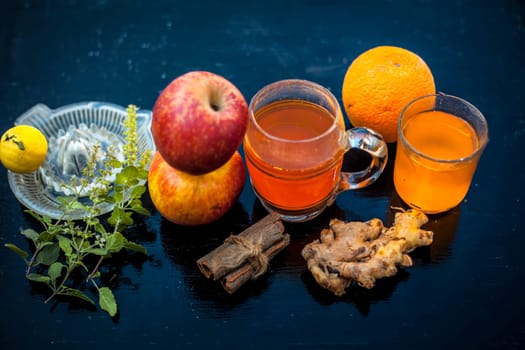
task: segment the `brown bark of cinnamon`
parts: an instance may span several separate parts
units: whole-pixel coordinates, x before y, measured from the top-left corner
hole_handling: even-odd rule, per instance
[[[284,227],[277,213],[271,213],[251,226],[246,229],[238,235],[229,237],[223,244],[204,256],[197,260],[197,265],[200,270],[207,278],[211,278],[215,280],[220,280],[223,287],[227,292],[232,293],[248,281],[256,278],[266,271],[268,261],[272,258],[289,244],[290,239],[288,234],[284,234]]]
[[[252,264],[247,263],[227,275],[221,279],[221,284],[226,291],[230,294],[234,292],[251,279],[255,276],[255,270]],[[272,246],[267,249],[264,253],[269,260],[271,260],[290,243],[290,238],[289,234],[284,234],[282,240],[277,242]]]

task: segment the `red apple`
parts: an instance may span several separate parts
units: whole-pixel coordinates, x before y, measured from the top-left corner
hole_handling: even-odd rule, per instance
[[[216,74],[204,71],[193,71],[180,76],[172,81],[161,93],[155,103],[152,114],[152,123],[151,130],[157,148],[167,163],[178,169],[191,174],[203,174],[216,169],[228,161],[240,145],[246,131],[248,120],[248,112],[246,100],[242,94],[231,82]]]
[[[157,151],[154,156],[149,171],[148,182],[149,194],[154,205],[161,215],[169,221],[182,225],[190,226],[208,224],[222,217],[235,203],[242,191],[247,173],[241,156],[237,150],[228,161],[217,169],[206,174],[196,175],[184,172],[170,166]]]

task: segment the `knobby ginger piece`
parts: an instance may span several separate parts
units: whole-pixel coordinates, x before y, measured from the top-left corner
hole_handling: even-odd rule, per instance
[[[394,223],[390,228],[384,227],[382,221],[376,218],[363,222],[346,222],[336,219],[331,220],[329,228],[321,231],[320,238],[306,245],[302,251],[302,256],[307,262],[308,268],[319,285],[331,291],[338,296],[342,296],[353,281],[368,289],[373,288],[377,279],[396,275],[399,266],[404,267],[412,267],[412,260],[408,254],[418,247],[430,245],[433,240],[433,232],[420,229],[429,219],[423,212],[413,209],[395,213]]]

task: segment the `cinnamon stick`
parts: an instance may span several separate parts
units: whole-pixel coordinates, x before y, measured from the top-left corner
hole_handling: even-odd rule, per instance
[[[288,234],[284,234],[284,227],[278,213],[271,213],[246,229],[236,236],[231,236],[225,240],[223,244],[204,256],[197,260],[198,267],[205,277],[215,280],[220,280],[225,290],[232,293],[249,280],[257,278],[267,270],[268,262],[272,258],[289,244],[290,239]]]
[[[243,265],[236,270],[230,273],[221,279],[221,284],[226,291],[231,294],[234,292],[247,282],[255,276],[255,270],[251,264],[248,263]],[[264,253],[269,260],[271,260],[290,243],[290,238],[289,234],[284,234],[283,239],[267,249]]]

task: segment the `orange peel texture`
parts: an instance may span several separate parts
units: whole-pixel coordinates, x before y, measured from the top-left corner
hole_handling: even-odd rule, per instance
[[[397,124],[401,111],[409,102],[418,97],[435,93],[435,85],[432,72],[423,59],[411,51],[395,46],[378,46],[362,53],[351,63],[345,75],[342,88],[342,101],[349,120],[354,127],[368,127],[381,134],[387,143],[397,142]]]

